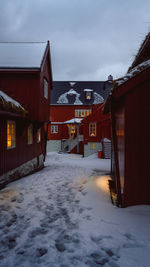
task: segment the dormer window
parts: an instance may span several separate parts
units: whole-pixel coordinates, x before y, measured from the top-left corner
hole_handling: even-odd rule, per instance
[[[47,100],[48,98],[48,83],[46,79],[44,79],[44,96]]]
[[[89,100],[91,99],[91,92],[86,92],[86,99]]]
[[[86,100],[91,100],[92,98],[92,94],[93,90],[91,89],[84,89],[85,95]]]

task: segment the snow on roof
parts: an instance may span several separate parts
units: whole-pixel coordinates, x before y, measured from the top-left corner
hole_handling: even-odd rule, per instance
[[[47,42],[37,43],[28,42],[24,43],[18,42],[20,43],[15,42],[9,43],[11,42],[7,43],[0,43],[0,68],[40,68],[40,67],[44,53],[46,48]]]
[[[70,86],[73,87],[76,83],[77,82],[69,82]]]
[[[92,89],[84,89],[85,92],[92,92],[94,90]]]
[[[115,83],[118,87],[119,86],[130,79],[131,78],[135,76],[145,69],[149,67],[150,67],[150,60],[146,60],[148,61],[145,61],[142,63],[138,65],[129,71],[126,75],[115,81]]]
[[[104,102],[104,98],[99,94],[95,92],[94,93],[94,100],[93,104],[100,104]]]
[[[0,89],[0,108],[8,111],[18,112],[21,113],[26,114],[27,112],[21,105],[21,104],[10,97],[2,91]]]
[[[80,94],[75,91],[74,89],[70,89],[69,91],[59,96],[58,100],[57,101],[58,104],[65,104],[69,103],[67,96],[70,95],[75,95],[75,100],[74,105],[82,105],[83,103],[79,100]]]
[[[78,123],[76,124],[82,123],[80,122],[84,119],[82,118],[74,118],[72,119],[64,122],[64,123],[69,124]]]

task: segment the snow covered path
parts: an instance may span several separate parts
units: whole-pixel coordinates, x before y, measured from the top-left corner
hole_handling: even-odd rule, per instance
[[[47,158],[46,167],[39,172],[12,183],[4,189],[0,191],[0,267],[31,267],[29,266],[68,267],[74,266],[83,267],[94,267],[98,266],[113,267],[150,267],[150,206],[137,206],[124,209],[120,209],[115,207],[111,204],[107,186],[107,182],[108,176],[104,174],[109,171],[110,165],[109,160],[102,160],[92,157],[85,159],[77,157],[73,155],[66,155],[54,153],[49,153]]]

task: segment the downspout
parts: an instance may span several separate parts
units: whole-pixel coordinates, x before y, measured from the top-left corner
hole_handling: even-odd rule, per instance
[[[115,168],[116,183],[117,195],[117,206],[122,207],[122,203],[121,190],[120,180],[119,165],[118,157],[117,146],[117,141],[116,130],[115,132],[116,127],[115,118],[113,112],[113,96],[111,99],[110,109],[111,111],[112,130],[112,139],[114,148],[114,152]]]
[[[44,135],[44,139],[45,143],[44,148],[44,160],[45,162],[46,154],[47,140],[48,135],[48,131],[49,125],[51,122],[52,121],[48,121],[46,124],[46,132],[44,131],[45,132]]]

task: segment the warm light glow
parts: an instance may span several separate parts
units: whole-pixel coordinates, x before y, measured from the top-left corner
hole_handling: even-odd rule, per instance
[[[16,142],[15,137],[16,139],[15,134],[15,122],[13,121],[8,121],[7,124],[7,146],[8,150],[10,148],[14,148],[15,146],[15,140]]]
[[[95,144],[93,143],[91,143],[91,150],[94,150],[95,148]]]
[[[39,143],[41,140],[41,129],[39,129],[37,133],[37,142]]]
[[[108,179],[111,177],[107,176],[100,176],[96,179],[95,183],[96,181],[96,186],[102,191],[108,194],[109,194]]]
[[[124,131],[122,130],[117,130],[117,136],[124,136]]]

